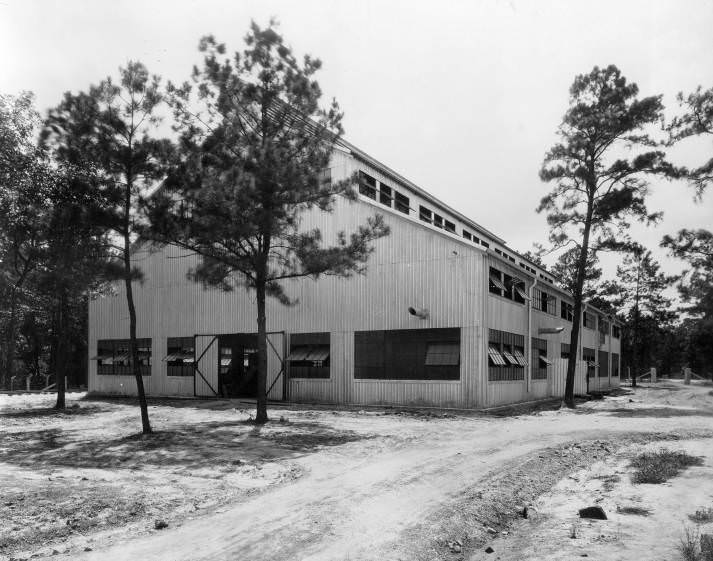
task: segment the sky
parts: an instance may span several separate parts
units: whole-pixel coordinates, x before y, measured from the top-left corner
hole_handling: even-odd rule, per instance
[[[680,111],[675,94],[713,86],[713,0],[638,1],[512,0],[427,1],[351,0],[223,1],[159,0],[0,0],[0,93],[35,92],[37,108],[43,112],[59,102],[63,92],[84,90],[132,60],[142,60],[152,72],[179,83],[187,79],[193,65],[201,61],[197,48],[200,37],[212,33],[232,51],[241,50],[251,19],[264,27],[272,17],[278,19],[283,36],[299,55],[310,53],[324,61],[317,78],[327,99],[336,98],[345,113],[343,124],[347,140],[504,239],[514,249],[523,252],[547,240],[546,218],[533,210],[549,188],[537,177],[546,150],[556,141],[556,130],[567,107],[569,87],[577,74],[587,73],[596,65],[616,64],[627,78],[639,85],[641,96],[662,94],[669,118]],[[684,263],[669,257],[657,246],[663,235],[684,228],[713,228],[713,192],[696,205],[690,188],[681,182],[653,182],[649,209],[664,211],[664,219],[655,229],[636,225],[629,231],[635,239],[652,249],[668,273],[680,273]],[[692,139],[676,147],[670,156],[676,163],[694,165],[710,157],[713,145],[709,139]],[[603,260],[607,276],[613,276],[618,258],[610,255]]]

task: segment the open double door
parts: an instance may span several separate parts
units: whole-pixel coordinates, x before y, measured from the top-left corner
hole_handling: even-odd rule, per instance
[[[257,334],[253,333],[241,334],[198,334],[194,336],[194,396],[198,397],[253,398],[257,397]],[[284,362],[285,340],[284,332],[272,332],[267,334],[268,346],[267,377],[268,399],[284,399]]]

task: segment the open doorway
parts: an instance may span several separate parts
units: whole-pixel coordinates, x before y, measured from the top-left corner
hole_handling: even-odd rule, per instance
[[[231,334],[218,336],[219,354],[218,394],[222,397],[240,398],[255,398],[257,394],[257,377],[258,365],[257,334]]]

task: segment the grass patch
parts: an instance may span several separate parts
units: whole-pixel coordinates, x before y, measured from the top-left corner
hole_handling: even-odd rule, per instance
[[[713,508],[709,507],[705,507],[697,510],[694,514],[690,514],[688,517],[690,520],[698,524],[705,524],[713,521]]]
[[[648,483],[657,484],[662,483],[677,475],[682,471],[691,466],[697,466],[702,465],[703,461],[700,457],[692,456],[682,451],[676,451],[664,449],[654,452],[645,452],[634,458],[631,463],[631,467],[636,468],[631,480],[635,483]]]
[[[698,528],[690,528],[686,526],[684,529],[684,533],[680,540],[678,547],[679,552],[683,561],[713,561],[713,535],[709,534],[701,534]]]
[[[644,516],[648,516],[651,512],[651,510],[643,507],[633,506],[624,506],[622,507],[617,507],[617,512],[622,514],[626,514]]]

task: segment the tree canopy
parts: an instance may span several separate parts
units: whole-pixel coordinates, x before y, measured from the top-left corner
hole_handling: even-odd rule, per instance
[[[686,110],[684,114],[673,119],[669,127],[672,143],[678,142],[686,138],[704,135],[713,135],[713,88],[704,91],[700,85],[695,91],[686,96],[682,93],[677,94],[679,102]],[[700,199],[707,187],[713,183],[713,156],[704,163],[692,169],[683,169],[682,176],[689,180],[695,191],[696,197]]]
[[[161,190],[147,202],[152,227],[146,234],[159,243],[171,243],[200,255],[200,263],[191,273],[191,278],[208,286],[230,291],[240,287],[255,290],[257,302],[258,362],[258,422],[266,421],[266,370],[267,360],[265,298],[270,295],[284,304],[293,304],[283,285],[287,279],[333,275],[345,277],[364,271],[373,247],[371,242],[389,232],[381,216],[375,215],[353,233],[341,232],[330,246],[319,229],[303,230],[300,217],[310,209],[332,212],[337,195],[353,200],[352,179],[331,181],[330,159],[342,133],[342,114],[335,100],[325,109],[320,104],[322,92],[314,77],[322,62],[307,55],[300,62],[273,24],[264,29],[253,23],[245,39],[245,50],[228,57],[225,46],[210,35],[200,41],[199,49],[204,55],[203,67],[194,69],[191,83],[168,87],[180,138],[177,161]]]

